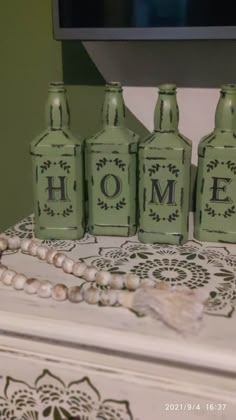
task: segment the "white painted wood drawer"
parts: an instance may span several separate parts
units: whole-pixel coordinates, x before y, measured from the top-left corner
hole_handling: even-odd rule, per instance
[[[100,267],[104,264],[124,271],[159,280],[161,276],[166,276],[166,281],[172,281],[173,273],[178,284],[205,288],[210,294],[211,300],[207,308],[202,329],[197,335],[184,337],[169,329],[161,323],[147,317],[140,318],[124,308],[104,308],[83,303],[76,305],[66,302],[59,303],[49,299],[41,300],[0,284],[0,420],[26,420],[61,419],[68,417],[67,411],[81,420],[182,420],[207,419],[236,420],[236,336],[235,332],[236,260],[236,246],[224,244],[202,244],[192,240],[182,247],[164,247],[139,244],[136,237],[130,239],[101,237],[96,239],[87,234],[81,241],[57,241],[51,245],[75,259],[83,259]],[[77,284],[78,279],[21,252],[9,251],[2,259],[10,268],[27,275],[72,285]],[[22,237],[32,237],[32,217],[28,217],[6,233]]]
[[[83,349],[78,346],[66,347],[61,344],[31,339],[21,339],[3,335],[0,340],[0,420],[62,419],[71,417],[65,415],[69,412],[74,417],[85,420],[95,419],[106,420],[165,420],[220,419],[235,420],[236,407],[235,378],[188,369],[184,366],[166,365],[157,361],[136,359],[124,354],[114,356],[108,353],[104,354],[101,349]]]

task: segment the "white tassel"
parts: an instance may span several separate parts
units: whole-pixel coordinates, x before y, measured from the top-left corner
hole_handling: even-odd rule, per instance
[[[206,293],[198,289],[193,290],[186,287],[170,286],[166,282],[161,282],[154,288],[141,288],[132,294],[132,298],[124,295],[122,300],[120,298],[120,303],[141,314],[150,316],[161,321],[173,329],[174,329],[181,333],[193,333],[198,331],[201,325],[201,321],[203,316],[204,308],[207,298]]]

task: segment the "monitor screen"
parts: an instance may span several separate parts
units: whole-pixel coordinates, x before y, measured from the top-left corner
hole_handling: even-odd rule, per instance
[[[170,39],[181,38],[180,33],[184,34],[183,38],[229,38],[236,39],[236,0],[124,0],[54,0],[54,28],[56,37],[63,39],[67,38],[74,39],[160,39]]]

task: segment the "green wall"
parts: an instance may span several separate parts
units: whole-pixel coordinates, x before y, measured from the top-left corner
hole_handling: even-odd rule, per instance
[[[93,135],[101,126],[101,112],[104,90],[103,86],[105,82],[88,55],[81,42],[72,41],[62,42],[54,41],[52,32],[51,1],[47,0],[34,1],[30,0],[8,0],[1,3],[0,22],[0,47],[1,59],[0,74],[1,90],[0,113],[0,187],[1,191],[0,214],[0,232],[32,212],[31,165],[29,151],[29,143],[43,129],[44,105],[47,93],[47,86],[49,81],[63,80],[68,87],[68,96],[72,119],[72,131],[85,137]],[[143,136],[148,132],[128,110],[128,124],[131,129]]]
[[[81,42],[73,41],[64,41],[62,44],[62,59],[63,79],[67,87],[69,101],[71,110],[72,122],[72,131],[76,134],[80,134],[86,138],[97,132],[101,127],[101,110],[104,97],[104,87],[105,81],[103,77],[99,72],[86,51]],[[143,137],[147,135],[148,131],[127,108],[127,124],[130,129],[136,132]]]
[[[61,56],[61,44],[52,39],[51,18],[51,6],[49,0],[34,1],[30,0],[8,0],[1,1],[0,22],[0,54],[1,58],[0,73],[1,94],[0,107],[0,187],[1,191],[0,214],[0,231],[13,224],[32,211],[32,200],[31,171],[29,151],[29,143],[43,127],[43,110],[48,81],[62,79]]]

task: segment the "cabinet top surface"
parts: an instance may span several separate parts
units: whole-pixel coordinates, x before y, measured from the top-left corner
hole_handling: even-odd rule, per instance
[[[209,292],[210,297],[200,332],[196,335],[184,337],[171,330],[160,322],[146,317],[138,317],[132,312],[123,308],[99,307],[95,305],[69,303],[68,301],[60,303],[49,299],[43,299],[20,292],[0,284],[0,329],[6,334],[31,337],[42,340],[55,341],[64,345],[85,346],[123,355],[134,355],[143,359],[160,360],[226,371],[236,374],[236,342],[235,325],[236,321],[234,310],[236,299],[236,284],[235,280],[236,264],[236,245],[200,243],[192,239],[192,235],[190,231],[190,240],[183,246],[146,245],[139,242],[137,237],[127,238],[92,237],[88,233],[81,241],[44,241],[49,245],[77,260],[81,259],[102,269],[111,269],[121,272],[133,272],[142,277],[164,280],[172,284],[186,285],[193,288],[200,287]],[[8,251],[2,258],[2,262],[12,269],[32,277],[50,280],[55,283],[61,282],[71,286],[79,283],[79,279],[33,257],[17,252]],[[8,234],[15,234],[21,237],[32,237],[32,217],[28,217],[6,232]]]

